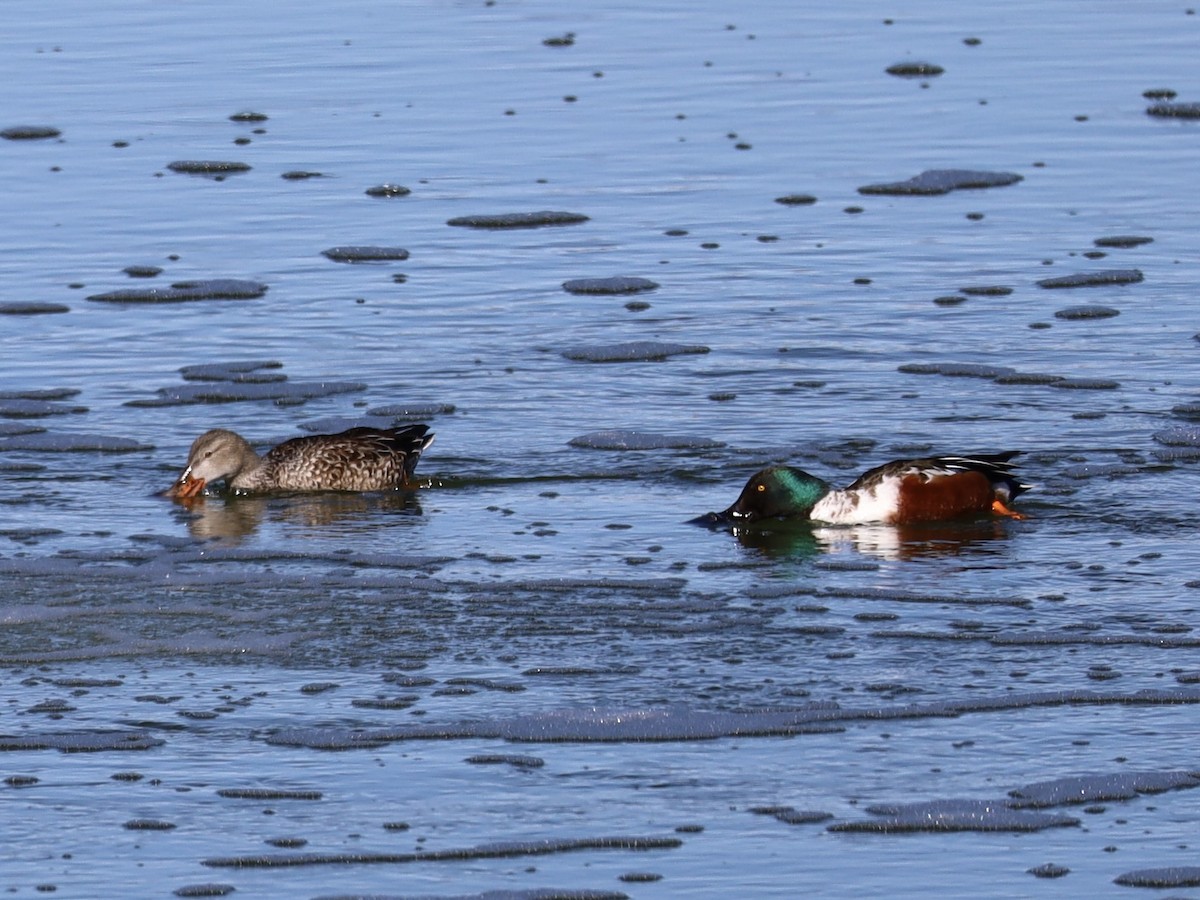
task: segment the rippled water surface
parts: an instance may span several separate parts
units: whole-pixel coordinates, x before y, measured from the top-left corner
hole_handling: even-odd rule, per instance
[[[1138,883],[1198,892],[1200,637],[1195,498],[1200,440],[1195,231],[1198,16],[1176,4],[802,4],[308,3],[16,3],[7,4],[0,70],[8,86],[0,128],[54,128],[0,139],[0,274],[0,888],[15,896],[611,897],[1124,896]],[[686,523],[728,505],[758,466],[787,461],[840,484],[892,457],[1021,449],[1027,520],[725,534]],[[199,432],[227,426],[263,447],[295,435],[391,421],[428,421],[438,438],[419,463],[420,488],[396,494],[163,498]],[[567,213],[537,227],[476,227],[472,217],[536,214]],[[906,77],[885,70],[917,62],[942,68]]]

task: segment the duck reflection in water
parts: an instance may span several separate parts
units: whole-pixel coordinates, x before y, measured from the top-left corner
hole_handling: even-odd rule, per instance
[[[807,522],[779,522],[747,526],[735,526],[729,529],[742,546],[772,558],[803,559],[830,553],[853,552],[889,560],[953,556],[965,553],[991,552],[997,543],[1007,540],[1010,534],[1003,520],[960,520],[949,522],[925,523],[902,526],[875,524],[829,527]]]
[[[191,537],[200,540],[214,540],[236,545],[266,524],[281,524],[294,532],[317,530],[326,535],[331,526],[344,531],[374,530],[391,523],[390,516],[421,517],[422,508],[414,490],[372,493],[307,493],[196,498],[179,504],[186,512],[185,524]]]

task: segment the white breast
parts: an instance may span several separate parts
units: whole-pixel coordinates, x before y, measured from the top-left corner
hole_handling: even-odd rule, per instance
[[[886,479],[873,489],[853,492],[833,490],[815,505],[810,515],[811,520],[835,524],[859,524],[890,521],[899,507],[899,482],[891,479]]]

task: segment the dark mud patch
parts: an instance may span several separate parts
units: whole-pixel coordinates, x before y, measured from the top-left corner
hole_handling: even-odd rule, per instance
[[[658,283],[646,278],[627,276],[574,279],[563,282],[562,286],[565,291],[575,294],[619,295],[653,291],[659,287]]]
[[[895,63],[885,70],[887,74],[903,78],[919,78],[940,76],[945,71],[943,67],[934,63],[919,61]]]
[[[1055,289],[1085,287],[1097,287],[1138,283],[1144,280],[1144,274],[1138,269],[1122,269],[1080,273],[1043,279],[1036,282],[1039,287],[1050,289]]]
[[[229,788],[217,790],[218,796],[229,799],[238,799],[256,801],[273,801],[290,800],[313,801],[321,800],[323,796],[322,792],[313,790],[291,790],[256,788]]]
[[[287,377],[276,371],[264,372],[262,370],[277,370],[283,367],[282,362],[270,360],[245,360],[191,365],[182,367],[179,371],[185,381],[225,381],[240,382],[273,381],[282,380]]]
[[[1049,828],[1078,826],[1081,820],[1065,814],[1033,812],[1011,808],[1002,801],[972,800],[940,800],[920,803],[871,806],[866,811],[876,818],[835,823],[827,828],[832,832],[873,833],[886,834],[924,832],[1034,832]]]
[[[981,189],[1011,185],[1023,180],[1023,176],[1009,172],[997,172],[954,169],[940,170],[927,170],[905,181],[870,184],[858,188],[858,192],[865,195],[890,195],[894,196],[917,195],[930,196],[947,194],[954,190],[971,189]]]
[[[0,315],[39,315],[65,313],[70,311],[70,307],[64,304],[50,302],[30,301],[15,301],[11,302],[0,303]]]
[[[179,173],[213,178],[242,173],[250,171],[252,167],[248,164],[236,161],[206,160],[181,160],[168,163],[167,168],[172,171]]]
[[[384,417],[396,420],[402,420],[425,419],[440,415],[450,415],[456,412],[456,405],[448,403],[428,402],[426,403],[410,403],[392,404],[368,409],[367,414],[373,416]]]
[[[1193,788],[1200,784],[1200,773],[1183,771],[1145,771],[1077,776],[1034,783],[1010,790],[1008,804],[1014,808],[1040,808],[1132,799],[1141,794],[1156,794],[1174,790]]]
[[[79,414],[88,412],[88,408],[83,406],[70,405],[58,402],[16,398],[6,399],[0,397],[0,417],[11,418],[37,418],[64,415]]]
[[[798,810],[791,806],[756,806],[750,808],[749,812],[759,815],[770,816],[781,822],[791,825],[814,824],[826,821],[833,818],[833,814],[828,812],[815,810]]]
[[[197,382],[157,389],[155,398],[127,401],[125,405],[136,407],[155,407],[210,403],[226,403],[264,401],[291,404],[301,404],[309,400],[331,396],[342,393],[360,392],[367,389],[367,384],[356,382],[303,382],[271,381],[266,383],[256,382]]]
[[[577,361],[603,363],[653,361],[662,361],[676,355],[706,354],[710,352],[710,347],[698,345],[653,341],[634,341],[625,343],[582,345],[570,348],[561,352],[565,358]]]
[[[124,822],[123,827],[128,830],[143,831],[166,831],[173,830],[177,827],[176,824],[168,821],[147,819],[135,819]]]
[[[475,765],[507,765],[519,769],[534,769],[544,766],[544,760],[539,757],[517,754],[479,754],[465,758],[467,763]]]
[[[1157,442],[1166,446],[1177,447],[1200,447],[1200,427],[1192,426],[1177,426],[1172,428],[1162,429],[1153,433],[1152,438]]]
[[[0,130],[0,138],[13,141],[32,140],[41,140],[60,137],[62,132],[57,128],[50,126],[36,126],[27,125],[23,126],[13,126]]]
[[[1093,242],[1095,246],[1107,248],[1131,248],[1147,244],[1153,242],[1154,238],[1146,236],[1126,235],[1117,235],[1097,238]]]
[[[958,289],[960,293],[970,296],[1007,296],[1013,293],[1013,288],[1007,286],[997,285],[984,285],[980,286],[965,286]]]
[[[787,206],[805,206],[815,204],[818,199],[815,195],[803,193],[785,195],[775,198],[775,202]]]
[[[525,212],[479,215],[470,215],[452,218],[446,222],[451,226],[493,230],[537,228],[551,226],[560,226],[580,224],[589,221],[589,217],[582,214],[562,211]]]
[[[970,363],[948,363],[919,363],[903,364],[898,367],[898,371],[909,374],[934,374],[952,377],[968,377],[992,380],[1017,375],[1017,370],[1009,367]]]
[[[508,858],[514,858],[593,850],[645,851],[677,848],[683,846],[683,840],[674,837],[602,836],[582,838],[556,838],[534,841],[515,841],[433,851],[408,853],[385,853],[355,852],[324,854],[313,853],[295,854],[267,854],[252,856],[210,858],[202,860],[203,865],[211,867],[246,868],[267,868],[320,865],[390,864]]]
[[[14,736],[0,734],[0,751],[20,751],[54,749],[65,753],[148,750],[165,745],[165,741],[141,732],[120,731],[116,732],[80,732]]]
[[[229,895],[236,890],[234,885],[219,883],[205,883],[183,886],[172,891],[176,896],[188,898],[221,897]]]
[[[322,251],[322,255],[335,262],[350,263],[361,263],[399,261],[407,260],[410,254],[408,250],[398,247],[358,245],[332,247]]]
[[[1066,377],[1049,383],[1049,387],[1070,390],[1115,390],[1120,388],[1120,382],[1111,379],[1080,377]]]
[[[626,451],[637,450],[641,451],[670,449],[679,450],[704,450],[724,447],[725,443],[709,438],[689,435],[667,434],[618,429],[591,432],[574,438],[567,442],[570,446],[588,449]]]
[[[1169,867],[1135,870],[1121,874],[1114,879],[1115,883],[1125,886],[1160,888],[1200,887],[1200,866],[1176,866]]]
[[[1030,874],[1038,878],[1058,878],[1069,874],[1070,869],[1066,867],[1051,863],[1047,863],[1025,870]]]
[[[167,287],[129,288],[87,296],[88,301],[122,304],[178,303],[207,300],[245,300],[261,298],[267,291],[268,285],[252,281],[235,279],[209,279],[211,280],[177,282]]]
[[[1200,119],[1200,103],[1192,102],[1162,102],[1153,104],[1146,109],[1146,113],[1151,116],[1165,118]]]
[[[49,388],[45,389],[39,389],[8,391],[0,391],[0,399],[27,399],[48,401],[55,400],[65,400],[79,395],[80,390],[72,388]]]
[[[38,452],[101,453],[126,453],[154,450],[153,445],[142,444],[132,439],[99,434],[38,432],[0,437],[0,451],[13,450]]]
[[[396,184],[385,183],[366,189],[365,194],[372,197],[381,198],[391,198],[408,196],[412,190],[405,186]]]
[[[1111,307],[1100,305],[1077,305],[1058,310],[1054,314],[1056,318],[1070,321],[1075,320],[1090,320],[1110,318],[1118,316],[1120,311]]]

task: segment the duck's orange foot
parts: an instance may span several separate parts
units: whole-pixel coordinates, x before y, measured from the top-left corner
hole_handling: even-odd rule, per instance
[[[1023,520],[1028,517],[1024,514],[1011,509],[1001,500],[997,498],[992,502],[992,511],[997,514],[1017,520]]]

